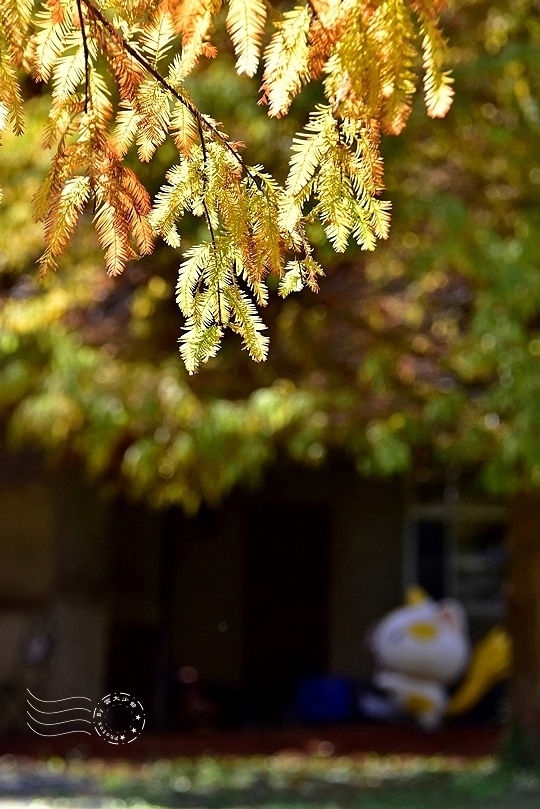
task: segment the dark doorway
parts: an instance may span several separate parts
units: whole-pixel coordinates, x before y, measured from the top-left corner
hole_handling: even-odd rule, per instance
[[[448,596],[446,580],[446,575],[448,552],[448,539],[446,526],[443,522],[432,520],[420,520],[417,526],[417,557],[416,561],[417,571],[417,583],[434,599],[438,600]]]
[[[145,711],[147,726],[153,728],[163,726],[158,701],[165,680],[162,672],[163,646],[163,591],[171,585],[162,570],[172,567],[168,549],[171,543],[167,521],[174,512],[157,517],[142,506],[118,499],[111,506],[110,538],[111,580],[112,586],[109,660],[107,676],[107,691],[128,692],[141,702]]]
[[[330,517],[326,507],[307,503],[273,503],[259,501],[248,509],[245,537],[244,570],[244,644],[243,653],[245,685],[250,695],[255,718],[260,721],[273,722],[283,719],[293,702],[298,679],[304,675],[324,672],[327,664],[328,650],[328,609],[330,542]]]
[[[135,625],[113,625],[111,629],[109,663],[107,677],[107,692],[126,692],[137,698],[142,704],[146,713],[147,723],[151,727],[155,726],[153,706],[155,689],[155,668],[154,661],[156,657],[157,645],[157,633],[154,628]]]

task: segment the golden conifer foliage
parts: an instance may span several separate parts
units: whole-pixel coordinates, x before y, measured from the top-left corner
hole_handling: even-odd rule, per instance
[[[223,0],[0,0],[0,131],[11,125],[15,132],[22,132],[22,97],[18,80],[24,72],[51,86],[52,104],[43,144],[53,151],[50,171],[36,200],[37,216],[43,220],[46,248],[40,261],[42,273],[57,268],[84,209],[90,207],[108,273],[119,274],[129,260],[151,252],[156,236],[178,249],[181,241],[178,225],[186,211],[204,220],[208,239],[186,251],[178,276],[177,300],[186,322],[180,350],[190,373],[218,351],[225,327],[239,333],[248,352],[257,362],[265,359],[269,344],[256,307],[266,305],[268,273],[280,277],[279,292],[283,296],[307,286],[315,291],[322,268],[315,262],[305,226],[319,219],[335,251],[345,251],[351,238],[367,251],[388,234],[390,204],[382,199],[382,163],[379,151],[379,130],[397,135],[406,123],[422,64],[427,114],[443,117],[452,101],[451,79],[443,69],[444,41],[437,22],[444,0],[303,0],[284,11],[272,8],[266,0],[228,0],[224,18],[240,72],[254,77],[262,57],[262,100],[271,116],[284,116],[304,84],[321,80],[327,102],[317,107],[293,142],[289,175],[282,187],[260,166],[247,166],[238,148],[210,117],[197,108],[183,84],[200,60],[217,56],[211,37]],[[122,161],[132,147],[141,161],[150,161],[158,147],[171,136],[179,155],[153,205],[139,179]]]

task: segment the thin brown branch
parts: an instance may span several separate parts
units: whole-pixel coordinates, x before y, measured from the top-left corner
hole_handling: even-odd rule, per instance
[[[309,8],[314,18],[314,19],[318,19],[320,22],[320,18],[318,13],[312,1],[313,0],[307,0],[306,4]]]
[[[89,81],[90,59],[87,37],[81,0],[77,0],[77,7],[81,31],[85,66],[85,92],[84,113],[88,112],[89,103],[91,106],[90,86]]]
[[[207,166],[208,156],[204,134],[201,122],[197,119],[199,135],[203,157],[203,180],[202,203],[205,215],[206,223],[208,228],[215,254],[217,251],[215,235],[205,197],[207,182]],[[218,310],[218,326],[223,327],[221,308],[221,295],[219,282],[218,280],[217,288]]]
[[[204,136],[204,132],[200,121],[198,121],[198,125],[199,135],[203,157],[203,179],[202,202],[209,231],[214,248],[216,247],[215,236],[208,209],[206,203],[205,196],[207,185],[207,167],[208,155]]]
[[[127,42],[123,36],[95,5],[91,0],[77,0],[78,3],[83,3],[87,9],[116,40],[135,61],[157,80],[159,84],[169,92],[182,104],[186,107],[197,120],[199,127],[203,127],[210,131],[212,135],[224,145],[251,178],[251,174],[247,165],[243,159],[216,127],[209,123],[195,106],[184,97],[174,86],[170,84],[148,60]]]

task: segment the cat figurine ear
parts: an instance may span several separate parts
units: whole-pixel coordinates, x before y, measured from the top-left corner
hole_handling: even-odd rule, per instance
[[[440,610],[439,615],[442,621],[451,629],[459,633],[468,634],[468,624],[466,612],[462,605],[456,599],[448,598],[439,602]]]
[[[406,589],[405,600],[405,606],[415,606],[432,600],[424,589],[419,585],[411,585]]]

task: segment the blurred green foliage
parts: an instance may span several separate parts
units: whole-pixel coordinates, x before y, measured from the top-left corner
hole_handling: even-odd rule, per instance
[[[39,147],[39,129],[49,103],[39,96],[28,101],[28,131],[22,139],[6,136],[0,156],[0,183],[6,191],[0,210],[0,412],[10,446],[33,442],[61,461],[77,463],[114,493],[123,492],[162,507],[177,502],[193,512],[203,499],[214,504],[239,481],[259,479],[262,470],[283,451],[305,463],[320,464],[333,446],[348,452],[362,474],[390,475],[411,469],[420,481],[428,481],[438,468],[471,469],[484,489],[497,493],[540,484],[540,151],[540,3],[536,0],[462,0],[447,14],[444,25],[451,44],[456,100],[446,119],[428,122],[419,107],[402,136],[383,141],[387,185],[395,206],[390,239],[367,257],[352,247],[339,259],[312,233],[327,273],[317,297],[308,291],[269,305],[270,359],[263,365],[253,365],[232,339],[195,379],[186,377],[175,347],[181,324],[173,297],[178,258],[169,248],[131,266],[120,280],[105,276],[88,221],[84,219],[69,259],[55,277],[36,280],[34,263],[42,249],[40,228],[33,223],[30,199],[46,169],[48,157]],[[246,140],[273,173],[283,180],[290,140],[316,98],[297,99],[289,118],[272,122],[255,103],[255,86],[234,74],[232,59],[213,63],[190,81],[196,102],[224,121],[231,137]],[[165,144],[152,165],[137,169],[150,188],[174,159],[172,146]]]

